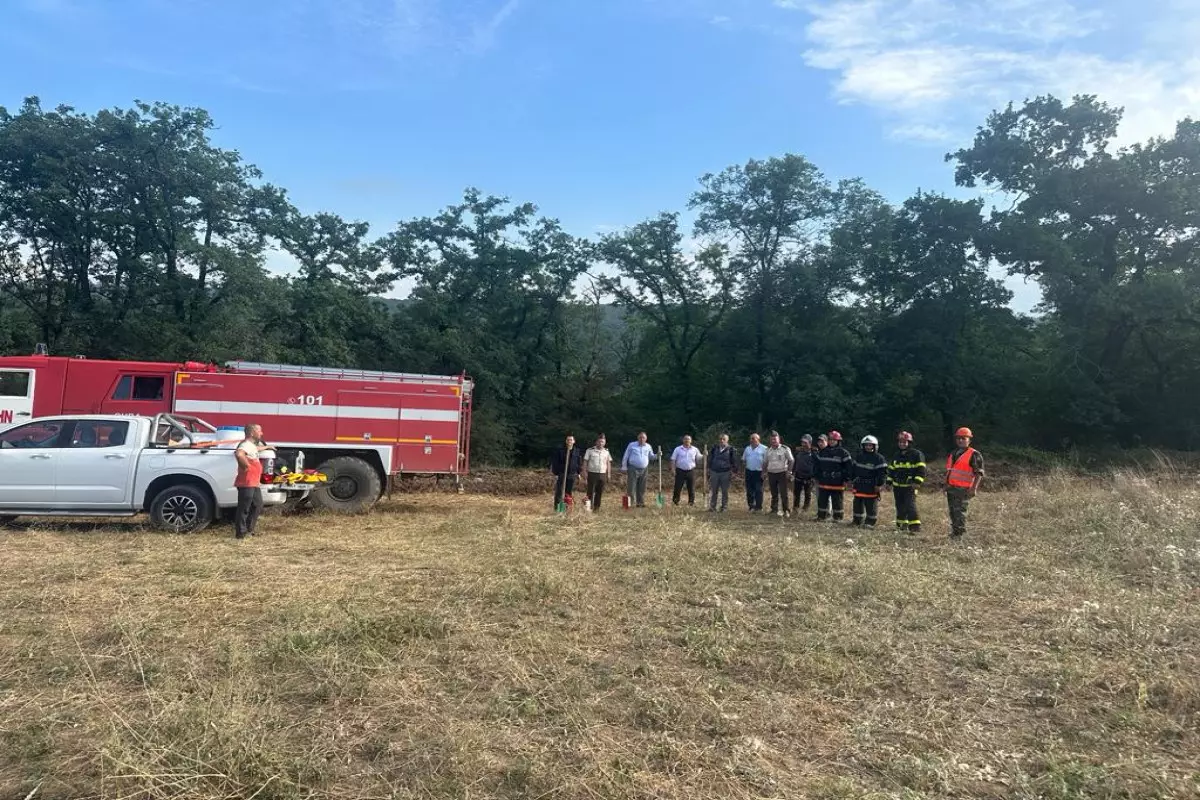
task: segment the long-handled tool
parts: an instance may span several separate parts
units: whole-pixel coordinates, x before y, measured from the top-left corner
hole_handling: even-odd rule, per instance
[[[655,501],[658,508],[663,508],[665,505],[665,498],[662,489],[662,479],[663,457],[661,445],[658,450],[658,490]]]
[[[566,450],[564,445],[564,451],[565,455],[560,478],[558,496],[560,500],[555,507],[556,512],[565,514],[567,510],[566,495],[565,487],[570,463],[570,451]]]
[[[622,506],[623,510],[629,510],[632,506],[632,500],[630,490],[631,474],[627,471],[624,473],[625,477],[625,491],[622,498]]]

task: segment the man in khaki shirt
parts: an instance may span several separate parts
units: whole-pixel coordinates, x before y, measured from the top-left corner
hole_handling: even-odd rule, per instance
[[[790,517],[788,489],[794,464],[794,456],[790,447],[783,445],[779,432],[771,432],[769,446],[764,458],[764,470],[767,474],[769,489],[771,496],[771,513],[783,517]],[[780,509],[780,500],[783,501]]]

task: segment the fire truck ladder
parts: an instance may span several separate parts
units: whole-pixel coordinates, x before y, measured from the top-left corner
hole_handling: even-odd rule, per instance
[[[447,386],[462,386],[463,395],[468,395],[474,383],[464,377],[381,371],[360,370],[242,361],[229,361],[224,364],[228,369],[239,373],[273,375],[291,377],[303,377],[413,383],[417,384]]]

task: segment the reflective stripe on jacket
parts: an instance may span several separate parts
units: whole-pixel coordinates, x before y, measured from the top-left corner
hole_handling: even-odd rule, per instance
[[[919,450],[910,446],[897,452],[889,464],[888,482],[895,487],[904,488],[919,486],[925,482],[927,467],[924,454]]]
[[[861,451],[853,463],[853,487],[856,497],[871,498],[878,497],[885,482],[888,462],[880,453]]]
[[[842,490],[850,478],[853,465],[853,459],[849,452],[843,447],[827,446],[816,453],[814,476],[820,488],[835,490]]]

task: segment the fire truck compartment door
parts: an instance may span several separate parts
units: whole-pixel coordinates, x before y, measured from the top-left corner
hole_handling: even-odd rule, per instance
[[[36,371],[31,369],[0,369],[0,426],[6,426],[28,420],[32,415]]]
[[[335,436],[339,443],[358,443],[395,444],[398,436],[402,395],[370,391],[340,391],[338,395],[338,405]]]

